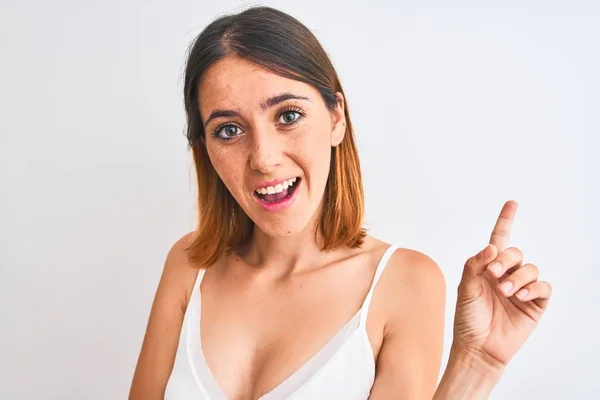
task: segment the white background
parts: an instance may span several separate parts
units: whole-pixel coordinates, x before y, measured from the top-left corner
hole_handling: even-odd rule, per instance
[[[342,80],[357,133],[366,189],[367,222],[372,234],[384,240],[424,252],[438,262],[448,281],[445,364],[450,346],[456,291],[464,261],[484,247],[504,201],[515,198],[520,204],[511,244],[524,251],[525,260],[541,267],[540,279],[550,281],[555,292],[540,326],[510,364],[492,399],[598,399],[600,366],[598,232],[599,206],[600,6],[594,1],[413,2],[270,1],[302,21],[314,32],[332,58]],[[185,138],[182,87],[184,59],[188,44],[213,18],[251,4],[232,1],[15,1],[0,0],[0,399],[119,399],[127,395],[152,300],[167,251],[175,240],[195,227],[195,180]]]

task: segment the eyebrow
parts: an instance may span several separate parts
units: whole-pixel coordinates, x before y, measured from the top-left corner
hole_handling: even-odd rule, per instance
[[[286,92],[271,97],[261,102],[260,107],[263,112],[270,108],[285,101],[290,100],[302,100],[311,101],[309,97],[295,95],[291,93]],[[226,117],[241,117],[240,112],[233,110],[216,110],[212,112],[204,123],[205,128],[210,121],[217,118]]]

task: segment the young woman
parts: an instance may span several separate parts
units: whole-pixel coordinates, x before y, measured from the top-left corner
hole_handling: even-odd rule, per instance
[[[438,265],[423,253],[391,245],[366,234],[363,224],[363,193],[360,169],[347,101],[336,72],[322,47],[306,27],[290,16],[273,8],[257,7],[213,21],[194,41],[187,61],[184,90],[189,141],[197,168],[200,219],[198,229],[184,236],[170,249],[156,295],[130,392],[130,399],[295,399],[486,399],[508,362],[532,332],[548,304],[551,286],[538,280],[537,266],[523,263],[522,251],[507,246],[517,203],[511,200],[504,205],[487,247],[467,260],[458,292],[451,356],[441,382],[436,388],[442,355],[446,283]]]

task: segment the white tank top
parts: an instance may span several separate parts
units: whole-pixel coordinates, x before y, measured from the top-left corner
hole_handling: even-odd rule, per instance
[[[368,399],[375,375],[375,365],[372,348],[366,330],[367,315],[374,289],[389,259],[397,247],[391,245],[384,253],[378,264],[370,289],[360,309],[321,349],[295,372],[284,381],[265,395],[261,396],[259,400],[310,400],[327,399],[364,400]],[[184,317],[174,365],[166,387],[164,400],[226,400],[227,396],[218,385],[207,364],[202,351],[200,332],[200,313],[201,307],[200,284],[205,271],[200,269]]]

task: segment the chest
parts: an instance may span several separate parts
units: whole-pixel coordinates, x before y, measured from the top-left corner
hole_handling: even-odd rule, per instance
[[[239,279],[212,281],[206,278],[201,286],[200,301],[200,331],[202,351],[208,367],[216,383],[229,397],[242,399],[255,398],[276,388],[297,372],[307,362],[326,349],[334,337],[350,333],[348,324],[359,321],[359,312],[370,287],[373,272],[366,268],[354,270],[350,269],[343,274],[326,273],[293,280],[281,285],[264,285]],[[383,319],[375,312],[370,312],[365,329],[374,358],[379,351],[383,335]]]

